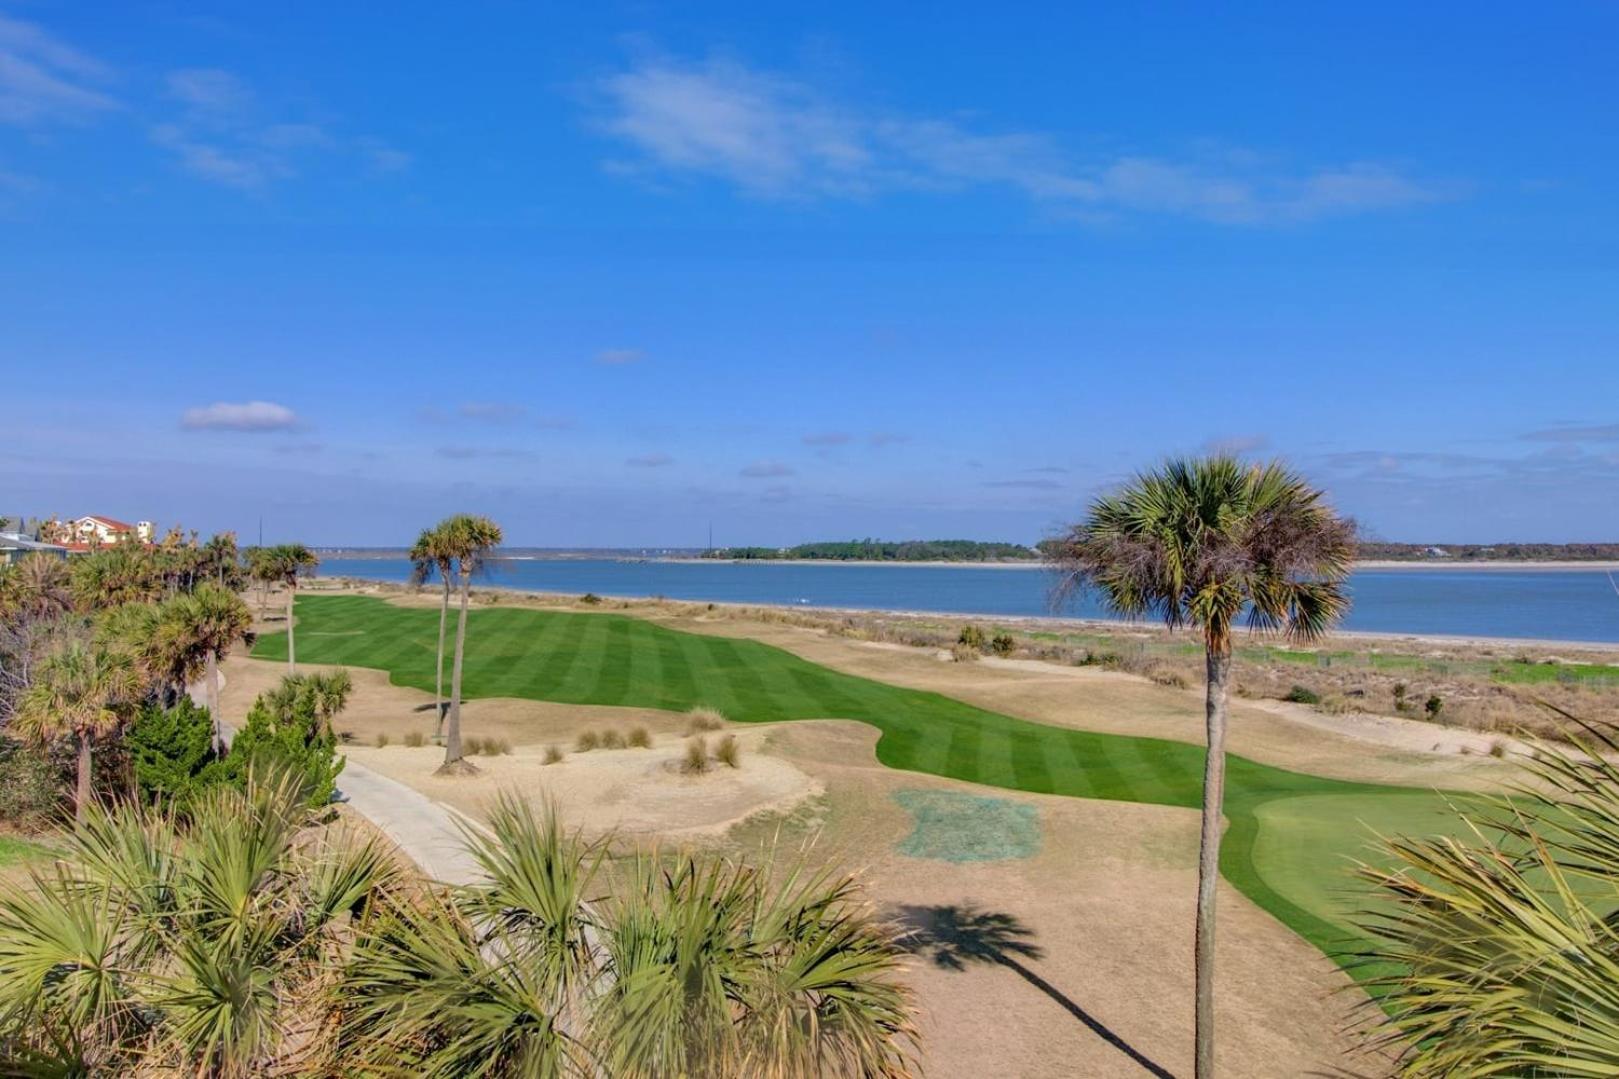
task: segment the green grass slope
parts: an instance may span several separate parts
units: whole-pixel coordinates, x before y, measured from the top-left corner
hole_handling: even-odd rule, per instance
[[[470,612],[463,690],[466,697],[514,697],[568,703],[645,707],[679,711],[706,704],[743,723],[833,717],[867,722],[881,731],[876,757],[889,767],[1023,791],[1194,808],[1200,804],[1204,750],[1188,743],[1074,730],[1018,719],[937,694],[842,674],[763,643],[685,633],[623,615],[488,608]],[[1233,755],[1228,758],[1227,833],[1222,850],[1222,872],[1245,894],[1330,955],[1349,944],[1341,914],[1355,903],[1348,860],[1369,854],[1364,819],[1387,831],[1408,820],[1416,833],[1430,833],[1447,822],[1437,795],[1405,788],[1345,782],[1276,768]],[[431,691],[438,619],[436,610],[404,608],[366,597],[303,597],[297,601],[299,658],[309,662],[385,669],[395,683]],[[252,653],[260,659],[285,659],[285,633],[262,635]]]

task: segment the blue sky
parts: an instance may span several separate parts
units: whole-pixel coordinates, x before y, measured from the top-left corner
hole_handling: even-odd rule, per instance
[[[353,5],[80,4],[0,1],[0,511],[148,518],[320,543],[397,543],[446,511],[488,511],[523,545],[647,545],[770,542],[862,535],[1035,539],[1080,512],[1089,496],[1168,454],[1219,446],[1295,462],[1375,535],[1402,541],[1619,538],[1619,201],[1619,9],[1611,4],[1248,5],[1238,18],[1203,5],[942,5],[922,20],[911,5],[390,5],[386,19]]]

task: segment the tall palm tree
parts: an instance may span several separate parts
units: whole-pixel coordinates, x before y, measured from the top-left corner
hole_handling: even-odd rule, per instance
[[[444,533],[445,548],[456,560],[459,585],[459,610],[454,654],[448,724],[445,740],[446,751],[445,760],[439,771],[444,774],[464,773],[475,768],[463,758],[460,728],[460,713],[463,664],[471,578],[483,565],[490,551],[502,542],[503,536],[499,525],[487,517],[463,514],[446,519],[439,527]]]
[[[218,665],[246,635],[252,624],[252,615],[245,602],[235,593],[210,582],[202,582],[189,595],[179,595],[164,604],[162,622],[169,633],[181,639],[192,649],[202,654],[206,673],[208,706],[213,719],[216,743],[223,749],[223,740],[219,696],[220,690]]]
[[[892,933],[865,908],[853,878],[677,854],[629,857],[622,888],[609,900],[590,901],[606,849],[565,833],[552,811],[541,815],[514,797],[502,796],[489,816],[489,834],[468,831],[469,848],[487,876],[478,886],[427,895],[389,894],[361,929],[339,992],[339,1071],[361,1074],[381,1070],[444,1079],[472,1074],[490,1076],[741,1077],[838,1076],[889,1079],[912,1075],[912,997],[898,978],[903,962]]]
[[[294,608],[298,583],[301,578],[312,574],[319,564],[319,558],[302,543],[280,544],[264,550],[263,578],[281,583],[286,588],[286,610],[288,661],[289,673],[296,673],[294,630]]]
[[[435,738],[442,737],[445,718],[445,706],[443,690],[443,674],[447,617],[450,602],[454,553],[451,549],[446,521],[432,528],[423,530],[409,554],[412,564],[412,582],[420,587],[435,571],[442,582],[441,606],[438,630],[435,672]]]
[[[93,793],[93,745],[97,738],[117,732],[132,716],[141,694],[142,678],[131,656],[120,650],[103,647],[81,638],[72,638],[40,662],[35,671],[34,682],[19,702],[14,722],[18,731],[35,743],[45,743],[68,735],[74,739],[77,749],[76,817],[84,821]]]
[[[1215,905],[1225,772],[1225,744],[1233,630],[1244,616],[1254,630],[1279,630],[1292,640],[1306,643],[1322,636],[1349,607],[1342,585],[1354,558],[1354,526],[1327,507],[1322,494],[1280,463],[1258,465],[1223,456],[1171,461],[1092,503],[1086,518],[1051,548],[1051,558],[1063,575],[1059,590],[1093,588],[1111,611],[1129,618],[1156,616],[1173,629],[1188,625],[1201,634],[1206,651],[1206,755],[1195,942],[1196,1077],[1213,1079]]]

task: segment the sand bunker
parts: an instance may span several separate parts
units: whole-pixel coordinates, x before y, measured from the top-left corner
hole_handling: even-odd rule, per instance
[[[433,774],[444,758],[439,747],[344,747],[354,760],[469,814],[481,817],[497,793],[512,789],[534,800],[555,799],[568,823],[594,833],[611,831],[628,835],[689,835],[721,831],[758,812],[782,812],[821,792],[821,784],[792,764],[762,750],[766,730],[735,732],[742,751],[739,768],[717,764],[703,775],[685,775],[678,768],[686,746],[683,738],[664,736],[655,739],[651,748],[571,752],[559,763],[545,765],[541,746],[520,747],[510,755],[473,758],[481,774],[471,777],[441,777]]]

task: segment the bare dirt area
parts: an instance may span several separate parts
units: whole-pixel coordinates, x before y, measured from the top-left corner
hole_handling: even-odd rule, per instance
[[[724,845],[747,856],[809,842],[812,858],[857,869],[874,903],[910,933],[911,979],[922,1007],[926,1074],[940,1076],[1190,1076],[1191,948],[1198,815],[1190,810],[1007,792],[889,770],[874,761],[875,732],[856,723],[814,721],[773,730],[768,748],[822,780],[827,793],[786,818],[758,817],[728,834]],[[1222,1075],[1293,1076],[1316,1073],[1387,1074],[1387,1062],[1358,1051],[1350,1031],[1366,998],[1330,960],[1229,887],[1222,887],[1218,965]],[[959,822],[933,822],[947,831],[956,826],[970,833],[958,858],[909,856],[922,822],[905,805],[908,796],[936,793],[967,799]],[[995,803],[1026,811],[1037,827],[1037,849],[1026,857],[986,857],[977,820]]]

